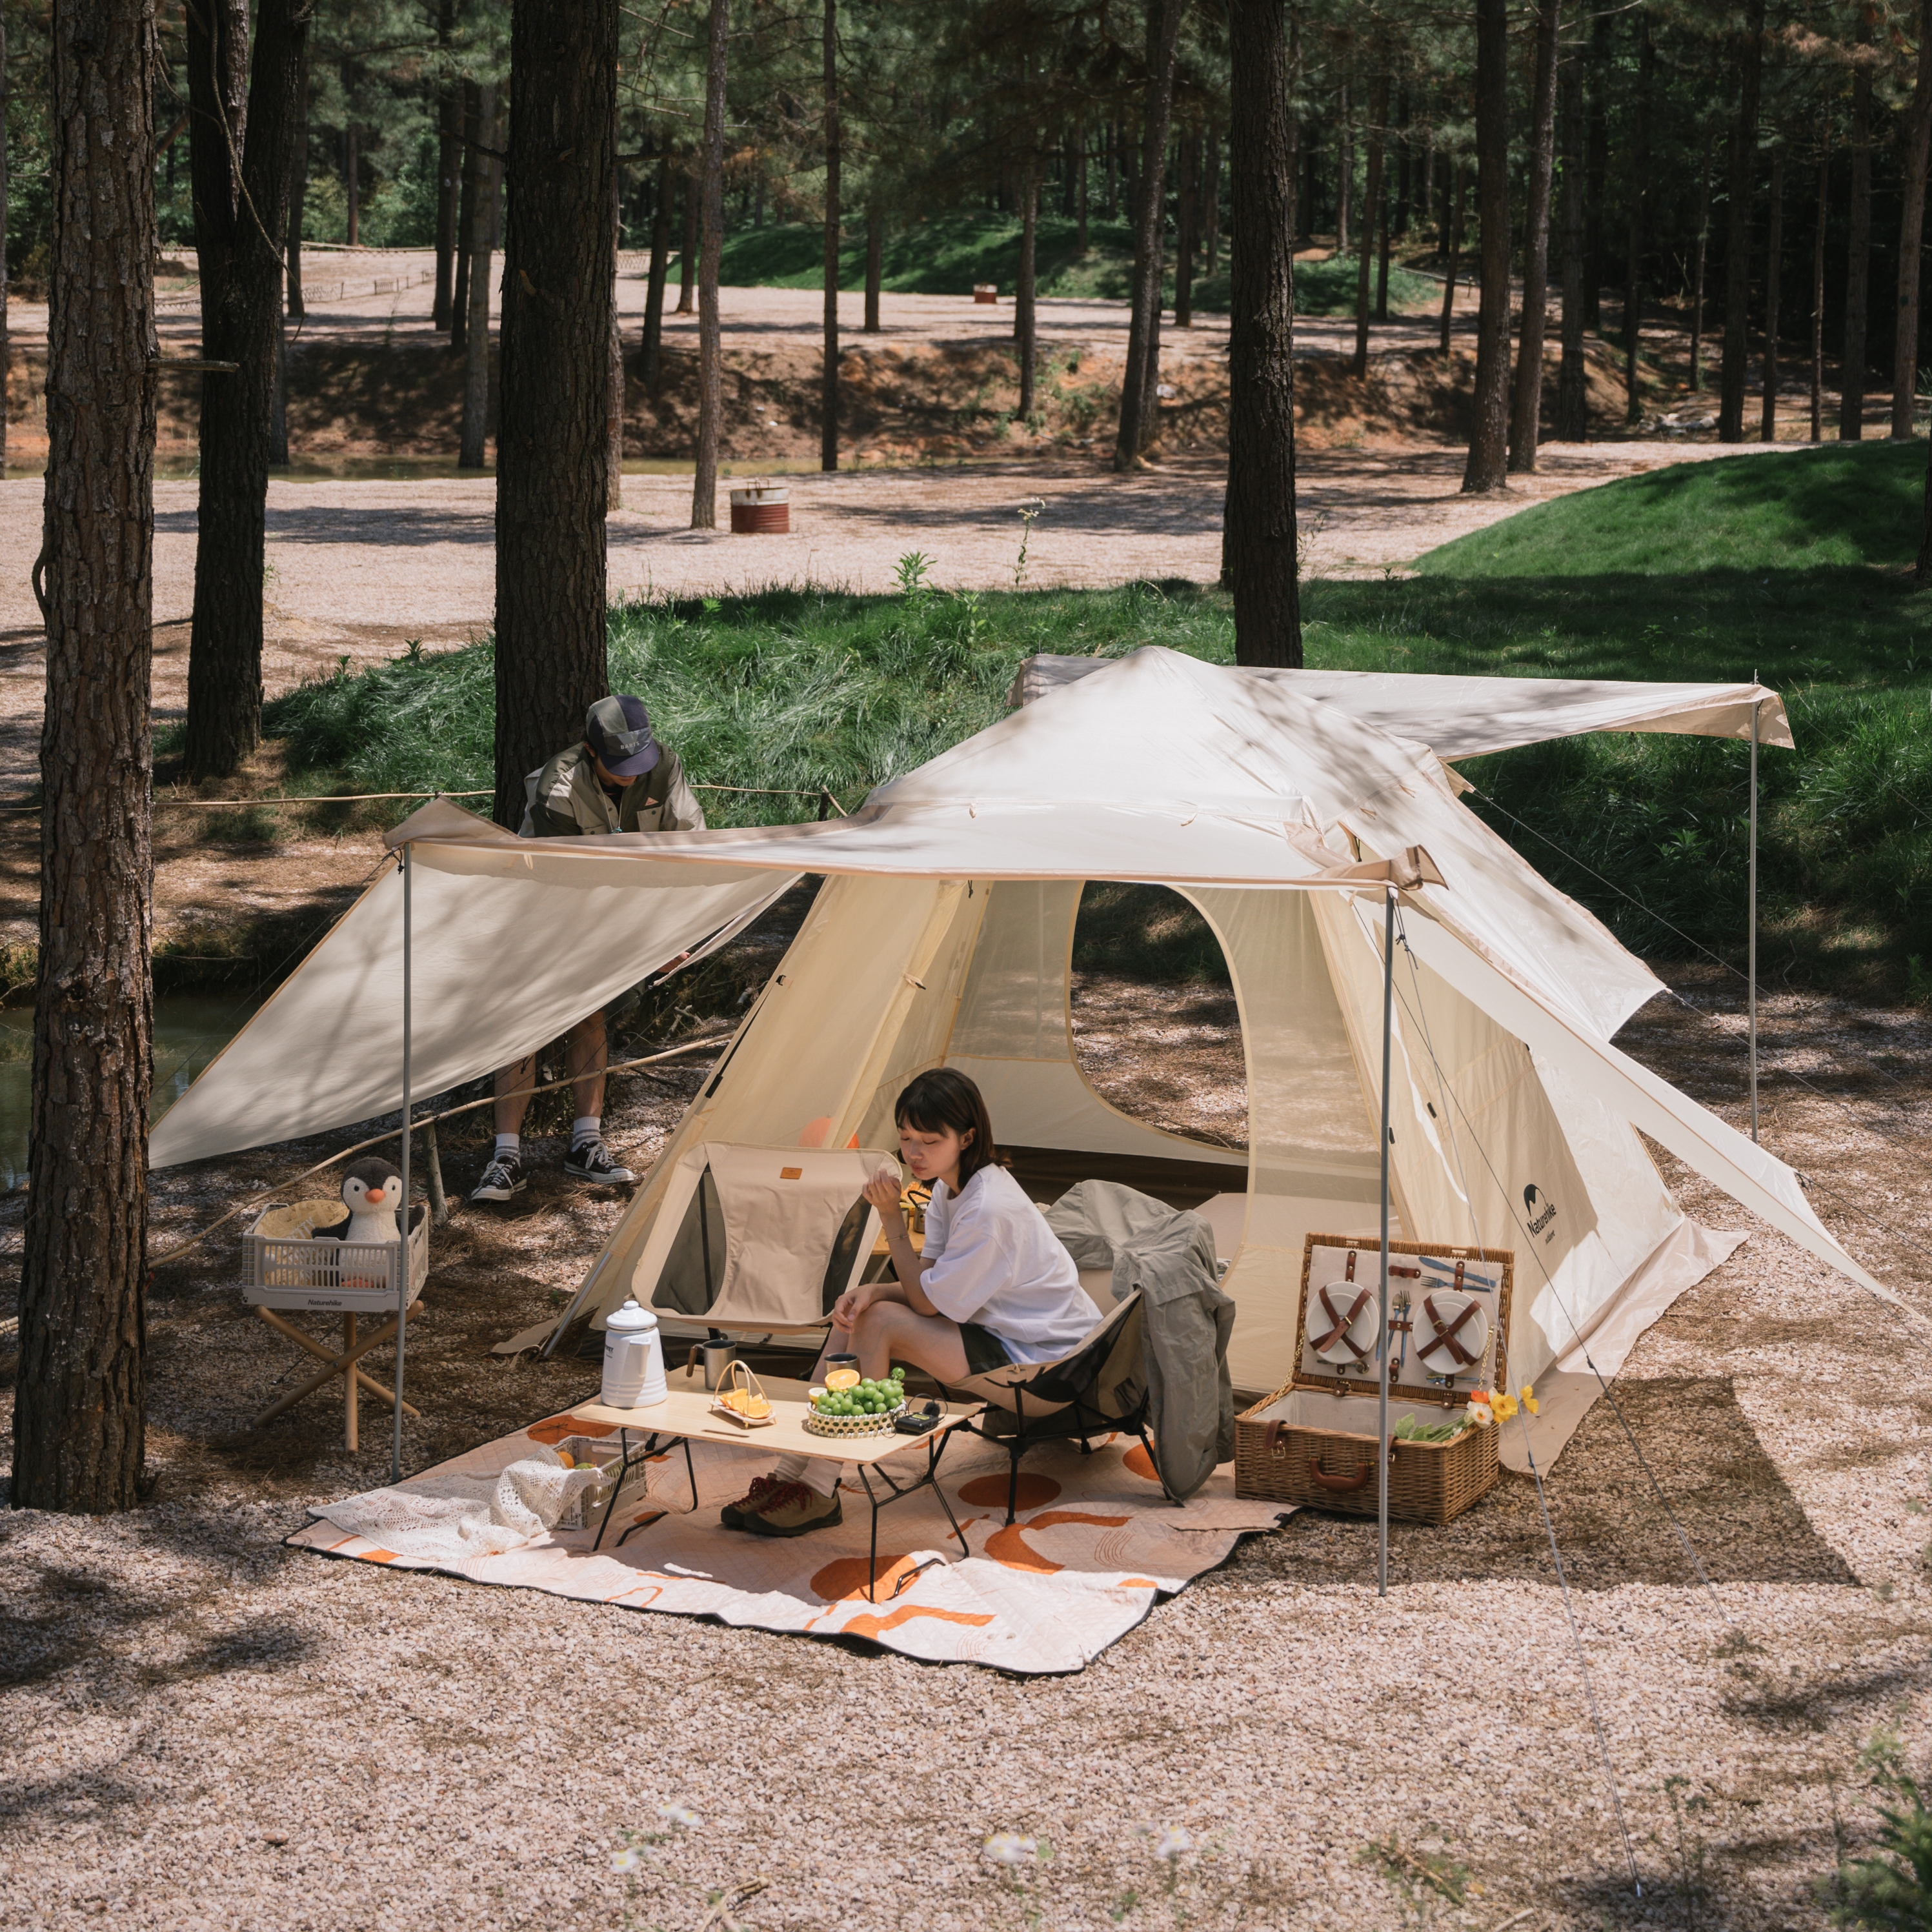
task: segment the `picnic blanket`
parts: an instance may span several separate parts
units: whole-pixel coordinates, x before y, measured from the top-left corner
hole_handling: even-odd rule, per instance
[[[922,1660],[975,1663],[1024,1675],[1076,1672],[1146,1617],[1154,1604],[1221,1562],[1242,1534],[1274,1528],[1289,1513],[1281,1503],[1237,1499],[1232,1465],[1222,1466],[1183,1508],[1167,1503],[1147,1454],[1130,1437],[1097,1440],[1092,1455],[1058,1444],[1030,1453],[1021,1472],[1016,1521],[1005,1524],[1008,1462],[1004,1450],[962,1437],[948,1443],[939,1476],[970,1548],[964,1558],[930,1489],[891,1504],[880,1514],[877,1564],[868,1560],[872,1510],[852,1472],[845,1476],[842,1524],[794,1539],[770,1539],[724,1528],[718,1513],[772,1462],[752,1447],[698,1441],[691,1444],[699,1501],[694,1510],[682,1444],[645,1463],[621,1491],[601,1551],[591,1548],[596,1532],[492,1523],[488,1547],[466,1546],[452,1519],[472,1520],[507,1471],[568,1436],[605,1434],[605,1426],[564,1414],[473,1450],[398,1485],[313,1509],[316,1520],[286,1540],[292,1546],[404,1569],[432,1569],[482,1584],[538,1589],[558,1596],[800,1634],[860,1637]],[[924,1467],[923,1445],[904,1460],[907,1476]]]

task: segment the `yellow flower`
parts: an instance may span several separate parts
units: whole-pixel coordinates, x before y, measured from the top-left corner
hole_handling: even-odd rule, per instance
[[[1532,1385],[1526,1384],[1521,1389],[1520,1396],[1522,1405],[1532,1416],[1539,1414],[1539,1405],[1534,1394]]]
[[[1506,1421],[1516,1414],[1518,1405],[1515,1398],[1505,1392],[1496,1394],[1490,1406],[1498,1421]]]

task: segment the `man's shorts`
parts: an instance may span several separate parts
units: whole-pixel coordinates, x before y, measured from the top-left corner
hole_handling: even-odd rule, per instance
[[[965,1356],[968,1373],[971,1376],[984,1375],[1010,1365],[1012,1360],[1004,1342],[995,1334],[974,1322],[962,1322],[958,1326]]]

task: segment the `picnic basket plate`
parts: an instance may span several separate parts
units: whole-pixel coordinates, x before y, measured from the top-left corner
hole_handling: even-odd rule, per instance
[[[898,1418],[905,1414],[908,1404],[903,1398],[893,1408],[878,1413],[856,1415],[826,1415],[809,1408],[802,1424],[807,1432],[826,1436],[853,1436],[884,1432],[891,1430]]]

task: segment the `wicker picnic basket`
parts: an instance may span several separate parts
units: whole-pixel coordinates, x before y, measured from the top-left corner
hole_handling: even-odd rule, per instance
[[[1337,1370],[1318,1348],[1347,1328],[1331,1292],[1336,1286],[1378,1283],[1381,1246],[1376,1238],[1311,1234],[1304,1243],[1296,1368],[1286,1384],[1237,1417],[1236,1484],[1238,1496],[1372,1516],[1379,1507],[1376,1404],[1378,1385],[1372,1347],[1352,1373]],[[1390,1242],[1391,1336],[1402,1366],[1390,1363],[1390,1424],[1407,1413],[1424,1422],[1451,1420],[1474,1390],[1504,1385],[1514,1252],[1442,1244]],[[1388,1493],[1390,1520],[1442,1525],[1476,1502],[1498,1480],[1498,1429],[1472,1426],[1447,1442],[1418,1442],[1390,1438]],[[1397,1301],[1398,1286],[1424,1282],[1460,1309],[1474,1301],[1487,1316],[1483,1346],[1466,1364],[1442,1357],[1449,1372],[1432,1376],[1418,1353],[1411,1359],[1415,1291]]]

